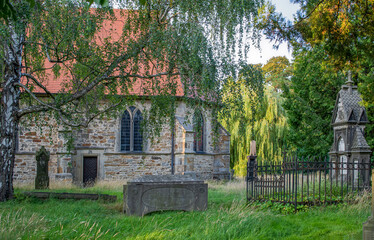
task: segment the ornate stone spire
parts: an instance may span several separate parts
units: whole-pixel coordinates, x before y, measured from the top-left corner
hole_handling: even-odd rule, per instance
[[[351,77],[352,74],[350,70],[348,72],[348,80],[346,81],[346,85],[351,86],[355,83],[351,80],[352,75]]]
[[[352,87],[354,83],[351,79],[351,74],[352,76],[350,69],[348,72],[348,79],[345,84],[349,87],[348,88],[349,94],[352,94]]]

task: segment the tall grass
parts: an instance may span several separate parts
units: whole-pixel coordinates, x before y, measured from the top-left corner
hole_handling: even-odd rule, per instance
[[[28,235],[32,235],[38,232],[42,232],[46,230],[46,221],[43,216],[42,216],[37,213],[30,212],[25,210],[21,208],[15,211],[0,211],[0,239],[17,239],[26,234]]]
[[[357,199],[353,205],[343,204],[321,207],[314,207],[305,212],[299,212],[295,214],[283,214],[276,211],[270,206],[254,204],[247,204],[245,197],[245,184],[244,180],[240,180],[225,183],[217,182],[209,182],[209,198],[208,209],[203,212],[168,211],[152,213],[142,217],[126,216],[122,211],[122,182],[100,182],[92,188],[81,189],[74,186],[62,185],[51,185],[51,190],[55,191],[106,192],[113,193],[120,197],[116,203],[108,203],[97,201],[82,201],[49,199],[44,201],[32,198],[17,199],[0,204],[0,239],[174,239],[295,239],[360,239],[362,232],[362,224],[370,214],[369,194]],[[32,187],[23,186],[15,190],[19,193]]]
[[[89,193],[96,193],[116,195],[118,200],[122,198],[123,187],[126,183],[126,181],[97,181],[93,187],[83,188],[72,183],[61,181],[50,181],[49,189],[41,190],[35,190],[33,184],[29,183],[19,183],[15,184],[16,193],[20,193],[24,191],[39,191],[56,192]]]

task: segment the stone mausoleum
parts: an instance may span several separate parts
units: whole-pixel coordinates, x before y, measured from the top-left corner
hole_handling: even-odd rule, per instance
[[[363,171],[360,175],[363,177],[362,181],[369,181],[370,171],[368,163],[370,163],[371,150],[365,139],[365,126],[368,122],[368,118],[364,107],[359,104],[362,100],[356,86],[353,83],[349,74],[348,80],[341,88],[338,94],[333,112],[332,123],[334,134],[334,141],[329,154],[331,161],[337,163],[333,175],[337,176],[341,174],[346,177],[351,173],[356,179],[359,175],[356,169],[350,173],[345,169],[353,168],[351,166],[358,166],[357,163],[365,163],[362,168],[367,166],[367,170]]]

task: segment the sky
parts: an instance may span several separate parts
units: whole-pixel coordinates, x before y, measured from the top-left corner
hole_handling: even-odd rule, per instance
[[[250,51],[248,55],[247,63],[254,64],[259,64],[257,63],[265,64],[271,57],[278,56],[286,56],[290,60],[292,60],[292,50],[288,48],[286,43],[281,44],[277,50],[273,48],[273,43],[268,40],[263,36],[260,42],[260,49],[259,49],[251,45]],[[299,8],[297,4],[290,3],[290,0],[269,0],[276,6],[276,10],[282,12],[283,16],[284,16],[290,20],[293,20],[293,16]],[[118,7],[115,2],[113,6]],[[113,1],[115,0],[110,0]]]
[[[292,50],[288,48],[286,43],[281,44],[277,51],[273,47],[273,42],[271,42],[264,37],[262,37],[260,44],[261,50],[260,50],[252,46],[250,52],[248,55],[248,63],[255,64],[260,63],[265,64],[271,57],[278,56],[286,56],[290,60],[292,60]],[[282,12],[283,15],[290,20],[292,20],[294,15],[298,9],[298,5],[290,3],[290,0],[270,0],[276,6],[276,10]]]

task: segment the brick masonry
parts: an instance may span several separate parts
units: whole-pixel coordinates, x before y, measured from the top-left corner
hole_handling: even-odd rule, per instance
[[[58,175],[71,173],[75,182],[80,184],[83,180],[83,157],[97,157],[97,178],[104,180],[129,180],[144,175],[160,175],[171,174],[171,131],[169,123],[165,123],[160,136],[152,142],[148,140],[144,140],[143,153],[120,152],[120,121],[121,117],[96,119],[90,123],[89,127],[78,131],[72,131],[65,127],[57,124],[55,120],[46,115],[40,116],[38,122],[31,119],[25,119],[20,126],[19,135],[19,148],[16,155],[14,174],[14,182],[33,182],[36,175],[36,167],[35,152],[43,145],[52,154],[49,163],[49,175],[53,179]],[[229,173],[230,153],[230,136],[222,127],[219,131],[218,143],[215,147],[213,144],[214,137],[209,109],[204,109],[204,153],[197,153],[193,151],[194,132],[191,125],[193,112],[183,102],[179,102],[176,112],[175,139],[175,174],[193,174],[204,179],[221,178],[227,178]],[[74,139],[74,148],[71,153],[67,153],[66,144],[68,135],[72,135]],[[151,105],[147,102],[143,103],[137,102],[133,105],[142,111]]]

